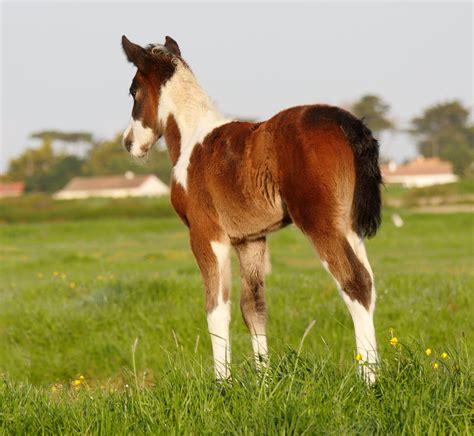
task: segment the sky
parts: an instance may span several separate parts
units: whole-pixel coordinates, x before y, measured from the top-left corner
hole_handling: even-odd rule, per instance
[[[400,128],[408,127],[410,119],[421,114],[427,106],[456,98],[471,109],[473,102],[473,4],[469,2],[296,2],[233,3],[91,2],[37,2],[2,2],[1,7],[1,101],[0,172],[6,171],[8,160],[38,143],[28,137],[31,132],[48,129],[91,131],[98,140],[108,138],[123,130],[129,122],[132,102],[127,92],[135,70],[125,59],[120,43],[122,33],[141,46],[153,42],[163,43],[167,34],[179,42],[182,54],[222,113],[229,116],[262,120],[290,106],[312,103],[326,103],[345,106],[367,93],[380,95],[391,107],[390,115]],[[381,137],[382,155],[400,161],[417,154],[412,140],[406,135],[392,133]]]

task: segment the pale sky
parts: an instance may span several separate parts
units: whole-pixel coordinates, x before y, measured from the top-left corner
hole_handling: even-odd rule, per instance
[[[1,141],[0,172],[5,170],[8,160],[36,143],[28,138],[32,131],[48,129],[92,131],[97,138],[108,138],[125,128],[130,117],[131,100],[127,93],[135,69],[125,60],[120,44],[121,34],[142,45],[153,42],[163,42],[166,34],[178,41],[183,55],[222,113],[234,117],[264,119],[287,107],[310,103],[327,103],[346,106],[366,93],[374,93],[383,97],[392,107],[391,116],[402,127],[431,104],[457,98],[471,108],[473,103],[473,6],[471,2],[405,2],[223,3],[55,2],[3,2],[1,6]],[[409,137],[391,134],[382,138],[382,153],[398,160],[415,155],[415,150]]]

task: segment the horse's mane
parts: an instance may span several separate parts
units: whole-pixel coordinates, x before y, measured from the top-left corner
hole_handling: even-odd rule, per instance
[[[191,69],[185,60],[181,56],[177,55],[172,52],[165,46],[161,44],[157,43],[153,43],[148,45],[144,48],[149,54],[158,59],[163,60],[170,61],[173,65],[177,65],[179,59],[186,68]]]
[[[149,53],[153,55],[157,55],[164,54],[168,55],[173,56],[173,55],[164,45],[156,43],[151,43],[153,44],[148,44],[145,49]]]

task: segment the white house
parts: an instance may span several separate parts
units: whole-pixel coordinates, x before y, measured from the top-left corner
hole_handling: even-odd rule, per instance
[[[444,161],[438,158],[426,158],[420,157],[403,165],[398,165],[394,162],[391,162],[387,165],[383,165],[381,168],[384,181],[387,184],[400,184],[406,187],[420,187],[457,182],[458,176],[454,174],[451,162]]]
[[[56,199],[80,199],[94,197],[109,197],[113,198],[134,197],[157,197],[169,194],[169,187],[154,175],[137,175],[132,172],[127,172],[123,175],[94,177],[76,177],[69,181],[65,187],[52,196]]]

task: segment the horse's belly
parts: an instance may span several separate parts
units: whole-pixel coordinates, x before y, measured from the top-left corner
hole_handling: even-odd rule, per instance
[[[275,231],[291,223],[291,219],[288,216],[286,209],[282,203],[281,198],[277,197],[274,202],[270,203],[264,200],[255,198],[251,201],[232,205],[234,206],[224,208],[219,212],[220,224],[233,242],[237,242],[245,240],[253,240],[262,237],[268,233]]]

